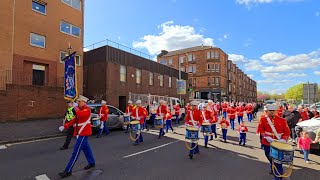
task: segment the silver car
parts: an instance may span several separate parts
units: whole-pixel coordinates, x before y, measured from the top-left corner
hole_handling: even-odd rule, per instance
[[[123,117],[124,113],[116,107],[109,105],[106,106],[109,108],[109,111],[107,123],[107,127],[110,129],[119,129],[123,128],[124,116]],[[101,107],[101,104],[88,104],[88,105],[91,109],[91,122],[93,130],[95,131],[99,130],[100,125],[101,123],[98,115]]]

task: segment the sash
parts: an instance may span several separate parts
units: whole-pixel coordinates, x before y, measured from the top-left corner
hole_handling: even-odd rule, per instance
[[[78,124],[78,126],[82,126],[81,127],[78,132],[77,139],[79,137],[79,133],[80,135],[81,133],[87,124],[90,124],[91,120],[91,117],[89,117],[89,118],[86,122]]]
[[[277,132],[273,124],[268,116],[267,115],[265,116],[268,122],[268,123],[272,130],[277,139],[280,140],[281,138],[279,134]]]
[[[190,111],[190,116],[193,126],[196,126],[196,124],[193,117],[192,111]]]
[[[205,116],[204,111],[202,111],[202,116],[203,114],[204,120],[205,122],[209,122],[208,121]]]
[[[136,118],[138,121],[138,108],[140,107],[137,107],[136,110]]]

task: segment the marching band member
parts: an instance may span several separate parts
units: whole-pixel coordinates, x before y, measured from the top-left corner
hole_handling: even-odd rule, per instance
[[[81,95],[80,94],[78,99],[79,101],[78,107],[76,109],[76,114],[75,118],[65,124],[64,125],[59,127],[59,130],[62,131],[71,127],[74,126],[74,135],[77,139],[72,155],[67,166],[63,172],[58,174],[63,178],[66,177],[71,176],[72,172],[72,170],[80,154],[81,149],[83,151],[88,162],[88,164],[84,169],[86,170],[95,167],[95,162],[94,157],[89,144],[88,141],[88,136],[92,135],[91,118],[91,111],[90,107],[87,106],[86,103],[89,99]]]
[[[251,103],[248,103],[245,108],[248,120],[250,123],[252,120],[253,115],[252,117],[252,115],[253,107]]]
[[[240,123],[239,129],[238,127],[238,132],[240,136],[239,139],[239,145],[243,144],[243,146],[245,146],[246,140],[246,132],[248,132],[248,129],[245,125],[243,121]]]
[[[275,113],[276,109],[277,111],[277,106],[273,104],[270,104],[266,105],[267,115],[261,117],[259,124],[257,128],[259,133],[263,136],[262,140],[263,148],[265,152],[265,156],[266,156],[270,163],[270,174],[273,174],[272,169],[272,160],[269,154],[270,154],[270,143],[276,140],[280,142],[286,142],[288,139],[290,135],[290,130],[285,119],[278,117]],[[279,171],[274,173],[276,173],[274,177],[275,180],[279,180],[283,178],[281,178],[276,177],[283,173],[283,171],[282,164],[277,164],[279,163],[274,162],[274,164],[278,170]],[[279,172],[280,174],[277,173]]]
[[[236,108],[233,103],[232,105],[231,103],[231,105],[228,109],[227,111],[229,119],[231,125],[231,129],[235,130],[234,122],[236,114]]]
[[[198,107],[199,102],[195,101],[192,101],[191,103],[192,107],[190,111],[188,111],[188,113],[185,119],[185,124],[188,128],[188,126],[192,126],[196,128],[199,128],[202,123],[202,114]],[[195,150],[195,154],[201,152],[199,151],[199,147],[198,145],[195,149],[194,147],[197,145],[194,143],[192,143],[191,146],[192,150],[190,150],[189,155],[190,159],[194,158],[193,157],[194,152]]]
[[[167,109],[168,109],[166,105],[166,102],[162,100],[160,100],[160,105],[157,110],[157,116],[163,117],[162,118],[163,122],[163,126],[165,124],[166,116],[165,116],[167,113]],[[162,138],[160,137],[165,135],[165,134],[163,130],[162,128],[162,130],[160,129],[159,139],[160,138]]]
[[[221,129],[223,136],[224,142],[227,143],[226,138],[227,140],[227,132],[228,128],[230,125],[230,124],[223,116],[219,124],[221,125]]]
[[[207,106],[207,110],[211,112],[213,112],[214,108],[214,105],[212,100],[208,100]]]
[[[225,100],[224,103],[222,105],[222,110],[224,118],[226,119],[227,112],[228,106],[227,102]]]
[[[219,102],[216,102],[216,108],[215,113],[218,118],[220,114],[220,107],[221,109],[220,104]]]
[[[282,117],[284,109],[282,105],[280,105],[278,110],[277,111],[277,116]]]
[[[133,114],[132,114],[131,118],[138,120],[140,123],[141,129],[143,126],[145,117],[147,116],[146,111],[142,106],[141,104],[141,100],[137,100],[136,102],[136,106],[133,110]],[[136,139],[139,136],[139,138],[135,141],[135,145],[137,145],[140,143],[138,142],[143,142],[143,139],[142,132],[140,129],[140,136],[137,133],[136,135]]]
[[[216,124],[218,121],[218,117],[213,115],[212,116],[212,120],[210,121],[211,125],[212,134],[210,140],[213,140],[213,133],[215,136],[215,138],[217,138],[216,125]]]
[[[102,105],[99,112],[100,120],[101,121],[99,133],[98,132],[97,138],[100,138],[101,137],[103,132],[105,132],[107,136],[110,132],[106,124],[106,122],[108,119],[109,108],[106,105],[107,102],[103,100],[101,102]]]
[[[133,107],[133,103],[130,99],[128,102],[128,105],[127,105],[125,113],[129,115],[128,119],[129,118],[128,122],[129,120],[130,122],[130,118],[133,113],[134,105]],[[129,123],[126,128],[125,133],[127,133],[130,126]]]
[[[157,107],[157,102],[155,101],[153,101],[153,104],[150,109],[151,119],[152,128],[153,127],[156,125],[154,124],[157,113],[158,105]]]
[[[178,103],[174,106],[176,121],[175,119],[175,124],[179,124],[179,120],[180,110],[180,104]]]
[[[243,117],[245,109],[246,108],[244,108],[242,103],[239,103],[236,109],[237,111],[238,122],[240,125],[240,122],[243,122]]]
[[[202,113],[201,111],[202,115],[203,122],[210,123],[212,122],[214,118],[213,116],[214,116],[212,112],[208,110],[205,104],[203,106]],[[205,147],[206,149],[207,147],[207,146],[209,138],[207,135],[204,135]]]
[[[172,121],[171,117],[172,119],[172,114],[169,109],[170,108],[167,108],[167,112],[165,116],[166,121],[165,125],[166,123],[166,133],[168,133],[168,132],[169,127],[172,131],[173,132]]]
[[[189,111],[190,111],[192,107],[191,108],[190,103],[187,103],[185,107],[186,111],[186,115],[188,112]]]

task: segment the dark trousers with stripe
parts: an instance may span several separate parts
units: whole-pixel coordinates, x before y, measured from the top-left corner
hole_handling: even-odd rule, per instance
[[[107,126],[106,121],[104,121],[102,122],[104,126],[102,130],[101,128],[99,131],[99,135],[102,135],[103,131],[104,133],[105,131],[106,135],[110,134],[110,132]]]
[[[72,138],[73,137],[74,129],[75,128],[71,127],[67,130],[67,136],[65,142],[63,146],[64,148],[68,148]]]
[[[217,138],[216,125],[217,124],[212,124],[211,126],[212,134],[210,139],[212,140],[213,138],[213,133],[215,136],[215,138]]]
[[[72,170],[81,152],[82,151],[83,151],[87,160],[89,165],[95,164],[95,162],[94,157],[89,144],[88,141],[88,137],[86,136],[79,136],[76,142],[71,158],[66,168],[65,167],[65,172],[72,172]]]
[[[275,168],[277,168],[278,172],[275,169],[276,177],[274,174],[274,180],[282,180],[282,178],[278,177],[277,176],[280,176],[278,175],[283,174],[283,169],[282,164],[281,164],[274,162]],[[272,171],[272,158],[270,156],[270,146],[263,145],[263,148],[265,152],[265,155],[269,161],[270,165],[270,171]],[[280,174],[278,174],[279,171]]]

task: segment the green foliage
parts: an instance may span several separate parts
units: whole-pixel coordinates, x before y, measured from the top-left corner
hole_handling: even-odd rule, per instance
[[[286,92],[285,95],[285,99],[287,99],[302,100],[303,98],[303,84],[301,83],[302,84],[298,84],[289,88]]]

